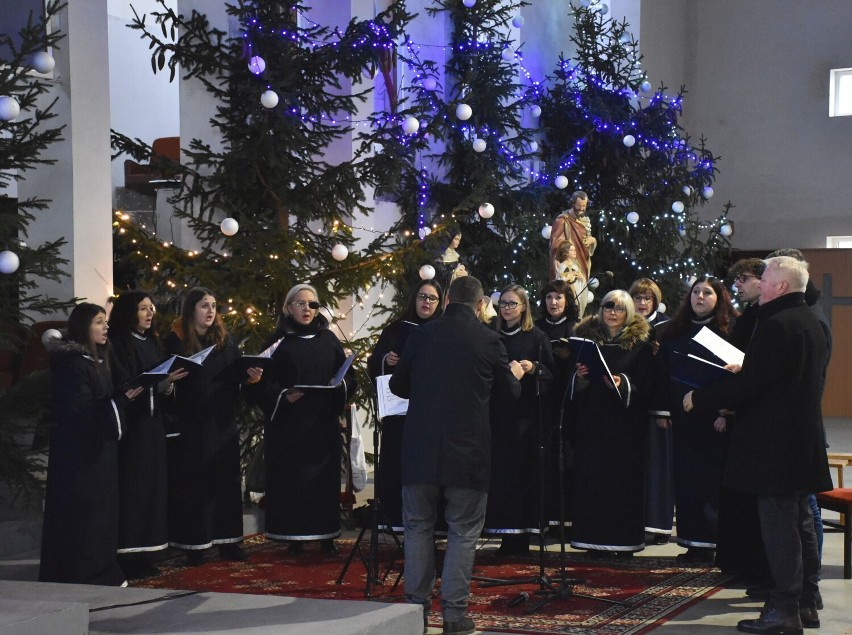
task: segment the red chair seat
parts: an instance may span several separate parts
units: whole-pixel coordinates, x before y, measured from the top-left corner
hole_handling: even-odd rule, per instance
[[[844,552],[844,579],[852,579],[852,488],[834,488],[836,489],[816,494],[819,507],[835,511],[841,514],[839,523],[823,519],[824,525],[837,526],[843,530]]]

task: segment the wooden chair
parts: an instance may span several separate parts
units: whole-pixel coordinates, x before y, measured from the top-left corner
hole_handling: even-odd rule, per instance
[[[841,514],[840,520],[837,522],[823,518],[823,524],[832,527],[843,529],[843,566],[845,579],[852,579],[852,488],[836,488],[832,490],[817,494],[817,502],[820,508],[832,510]]]
[[[125,181],[125,187],[149,195],[155,194],[157,182],[171,179],[176,173],[180,163],[180,137],[165,137],[155,139],[152,145],[150,164],[141,164],[129,159],[124,161]]]

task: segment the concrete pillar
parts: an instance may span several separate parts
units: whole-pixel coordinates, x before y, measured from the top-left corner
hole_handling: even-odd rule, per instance
[[[33,197],[51,199],[49,209],[37,213],[26,241],[32,246],[63,237],[68,241],[61,254],[70,262],[65,268],[70,277],[58,283],[39,280],[39,293],[63,299],[74,296],[102,304],[112,292],[112,212],[111,197],[108,21],[107,0],[68,3],[58,17],[56,27],[66,35],[53,52],[56,59],[53,87],[38,106],[43,108],[56,98],[53,110],[59,116],[49,122],[50,126],[64,125],[63,140],[50,147],[44,154],[58,162],[29,173],[17,189],[21,199]]]

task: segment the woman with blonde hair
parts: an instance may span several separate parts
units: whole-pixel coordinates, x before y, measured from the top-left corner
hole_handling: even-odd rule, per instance
[[[575,329],[575,336],[589,340],[588,347],[598,346],[613,378],[591,372],[588,365],[577,362],[568,391],[575,407],[575,478],[571,538],[571,547],[589,550],[591,556],[629,556],[644,548],[644,508],[643,499],[644,447],[647,428],[647,403],[651,372],[652,350],[649,341],[649,327],[645,319],[636,313],[631,296],[625,290],[612,290],[603,297],[598,313],[582,320]]]
[[[498,305],[497,327],[506,348],[509,361],[518,361],[525,372],[521,380],[521,397],[511,405],[491,408],[492,434],[492,471],[484,533],[500,534],[503,538],[499,553],[506,555],[521,555],[529,550],[528,534],[539,530],[539,459],[538,454],[539,430],[538,419],[539,411],[538,396],[548,390],[554,366],[553,354],[548,337],[534,325],[531,305],[526,291],[521,285],[510,285],[502,291]]]

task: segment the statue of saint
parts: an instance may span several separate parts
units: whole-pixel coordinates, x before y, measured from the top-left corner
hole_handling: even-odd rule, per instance
[[[596,240],[591,234],[591,224],[586,212],[589,201],[588,195],[581,191],[575,191],[569,200],[570,208],[559,215],[552,223],[550,241],[550,259],[549,280],[559,278],[555,265],[557,261],[559,248],[564,242],[571,242],[576,248],[577,254],[576,258],[581,276],[588,281],[591,269],[591,259],[597,244]]]

